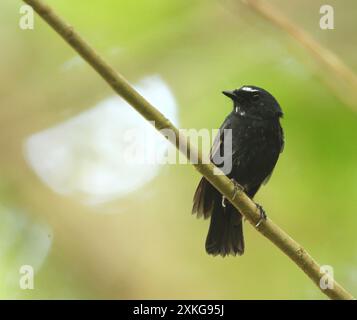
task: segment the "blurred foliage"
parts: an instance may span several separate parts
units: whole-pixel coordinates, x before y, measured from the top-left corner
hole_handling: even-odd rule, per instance
[[[34,31],[22,31],[18,26],[20,1],[2,0],[0,7],[0,41],[3,45],[0,62],[0,194],[1,249],[7,254],[0,254],[0,298],[158,298],[295,299],[323,298],[307,277],[278,250],[246,224],[245,230],[247,251],[243,257],[222,259],[206,256],[204,242],[208,226],[207,221],[197,220],[190,215],[192,197],[200,175],[189,165],[164,166],[155,179],[138,190],[127,197],[94,208],[83,205],[75,199],[53,193],[35,175],[24,160],[23,143],[29,135],[66,120],[111,94],[110,88],[85,64],[77,63],[66,69],[67,64],[76,54],[36,16]],[[357,241],[355,237],[357,185],[356,113],[347,108],[324,83],[318,68],[304,50],[284,34],[251,12],[244,6],[233,1],[129,0],[82,1],[47,0],[68,21],[121,72],[133,82],[147,75],[158,74],[169,84],[178,102],[181,128],[218,128],[231,107],[220,91],[251,83],[263,87],[275,95],[284,109],[285,149],[269,184],[261,189],[256,198],[263,205],[269,216],[304,246],[322,264],[333,265],[337,279],[350,291],[357,292]],[[334,50],[353,67],[357,66],[354,12],[357,8],[356,1],[333,1],[336,14],[336,30],[322,32],[318,26],[320,1],[295,1],[273,1],[324,44]],[[39,235],[31,226],[31,232],[19,232],[8,215],[18,211],[28,225],[45,225],[51,232],[51,246],[36,274],[34,291],[22,291],[17,286],[17,266],[13,257],[38,255],[42,252],[37,245],[24,245]],[[18,245],[12,243],[15,233]],[[346,40],[346,31],[353,35]]]

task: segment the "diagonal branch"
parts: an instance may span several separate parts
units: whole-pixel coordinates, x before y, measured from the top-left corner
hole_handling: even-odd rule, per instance
[[[32,7],[59,35],[91,65],[112,88],[143,116],[146,120],[154,122],[157,130],[168,129],[174,132],[177,138],[174,143],[179,150],[185,154],[193,155],[193,159],[198,159],[198,164],[193,164],[198,171],[238,209],[254,227],[260,219],[260,215],[254,202],[243,192],[238,193],[233,200],[234,185],[225,175],[217,175],[217,169],[212,163],[208,164],[202,164],[202,154],[190,144],[187,137],[180,131],[153,106],[134,89],[123,76],[117,72],[105,61],[87,43],[74,29],[59,17],[50,7],[46,5],[40,0],[22,0]],[[321,289],[320,284],[321,276],[328,277],[330,276],[320,271],[320,267],[301,245],[296,242],[285,232],[276,225],[269,217],[266,221],[261,224],[257,230],[277,246],[300,267],[322,291],[325,294],[332,299],[353,299],[352,295],[333,279],[329,279],[333,285],[333,288]]]
[[[264,0],[242,0],[242,2],[248,5],[252,9],[274,25],[288,34],[303,46],[315,59],[319,63],[329,71],[332,76],[327,82],[326,84],[334,89],[341,100],[347,104],[353,111],[356,111],[357,105],[357,97],[356,93],[357,87],[357,75],[353,72],[351,68],[346,65],[333,51],[327,48],[322,45],[306,31],[293,22],[276,7]],[[345,90],[341,91],[340,92],[336,78],[340,80]]]

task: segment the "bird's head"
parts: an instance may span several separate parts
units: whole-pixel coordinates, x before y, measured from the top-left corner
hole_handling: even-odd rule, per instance
[[[232,99],[234,106],[234,112],[238,115],[242,117],[247,117],[265,120],[266,119],[277,119],[283,116],[282,109],[277,101],[270,93],[263,89],[255,86],[249,85],[245,85],[240,88],[232,91],[223,91],[222,93]]]

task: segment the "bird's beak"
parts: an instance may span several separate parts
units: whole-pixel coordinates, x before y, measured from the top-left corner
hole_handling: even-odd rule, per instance
[[[234,92],[235,91],[222,91],[223,94],[228,97],[232,99],[234,99],[236,96]]]

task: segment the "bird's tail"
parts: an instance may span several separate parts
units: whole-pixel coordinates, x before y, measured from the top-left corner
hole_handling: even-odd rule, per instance
[[[219,192],[204,178],[202,178],[199,183],[193,198],[193,206],[192,213],[197,215],[197,217],[204,217],[204,219],[209,218],[212,212],[213,206],[220,196]]]
[[[212,213],[208,234],[206,240],[206,252],[213,255],[219,255],[223,256],[230,255],[242,255],[244,252],[244,243],[242,219],[241,215],[231,204],[227,203],[226,207],[222,207],[221,203],[219,203],[214,206]]]
[[[197,213],[198,216],[202,216],[205,218],[211,216],[210,226],[206,240],[206,250],[208,254],[225,256],[228,255],[242,255],[244,252],[244,244],[242,220],[241,214],[227,201],[225,207],[222,206],[222,195],[204,178],[202,178],[195,193],[194,200],[193,213]]]

